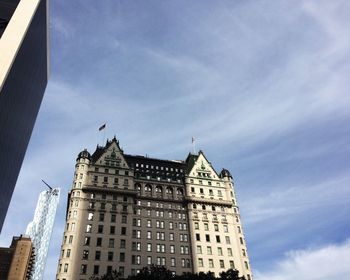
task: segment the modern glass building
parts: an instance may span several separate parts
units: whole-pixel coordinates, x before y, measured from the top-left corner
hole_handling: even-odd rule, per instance
[[[48,0],[0,0],[0,193],[0,232],[2,227],[17,179],[32,131],[48,80],[49,59],[48,46]]]
[[[28,226],[25,234],[30,236],[32,240],[35,252],[35,261],[33,273],[31,279],[34,280],[42,280],[44,272],[48,250],[53,227],[60,194],[60,188],[55,188],[40,193],[33,220]]]

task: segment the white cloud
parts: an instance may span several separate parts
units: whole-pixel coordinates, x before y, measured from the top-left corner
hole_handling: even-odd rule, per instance
[[[294,251],[289,251],[286,255],[284,259],[277,263],[276,267],[271,271],[262,272],[258,270],[255,274],[255,280],[321,280],[337,279],[338,280],[346,280],[350,279],[350,267],[348,261],[350,258],[350,240],[348,240],[342,244],[327,245],[320,248]]]

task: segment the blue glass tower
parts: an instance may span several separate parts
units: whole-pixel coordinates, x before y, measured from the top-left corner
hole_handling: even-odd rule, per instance
[[[54,222],[60,194],[60,188],[55,188],[40,193],[33,220],[27,227],[26,234],[30,236],[32,240],[35,252],[35,260],[33,273],[31,279],[34,280],[42,280],[45,268],[46,260]]]

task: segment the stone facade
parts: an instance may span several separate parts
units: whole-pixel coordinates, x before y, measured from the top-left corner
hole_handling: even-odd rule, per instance
[[[77,158],[72,189],[68,195],[66,222],[56,280],[87,279],[93,275],[101,275],[116,269],[126,276],[135,274],[143,267],[151,264],[164,265],[170,270],[177,274],[188,272],[212,271],[217,275],[222,271],[235,267],[248,279],[252,278],[238,207],[236,201],[232,177],[225,168],[219,175],[214,169],[201,151],[195,155],[190,154],[185,161],[171,161],[124,154],[117,140],[114,138],[103,147],[99,146],[92,155],[86,150],[82,151]]]

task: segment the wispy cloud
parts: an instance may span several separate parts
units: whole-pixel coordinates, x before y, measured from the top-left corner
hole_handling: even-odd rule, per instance
[[[320,248],[312,248],[303,250],[291,251],[287,252],[285,258],[277,263],[275,267],[270,271],[256,271],[255,276],[255,280],[292,280],[296,279],[301,280],[326,280],[331,279],[348,280],[350,277],[350,268],[347,262],[350,257],[350,241],[348,240],[341,244],[332,244],[324,246]]]

